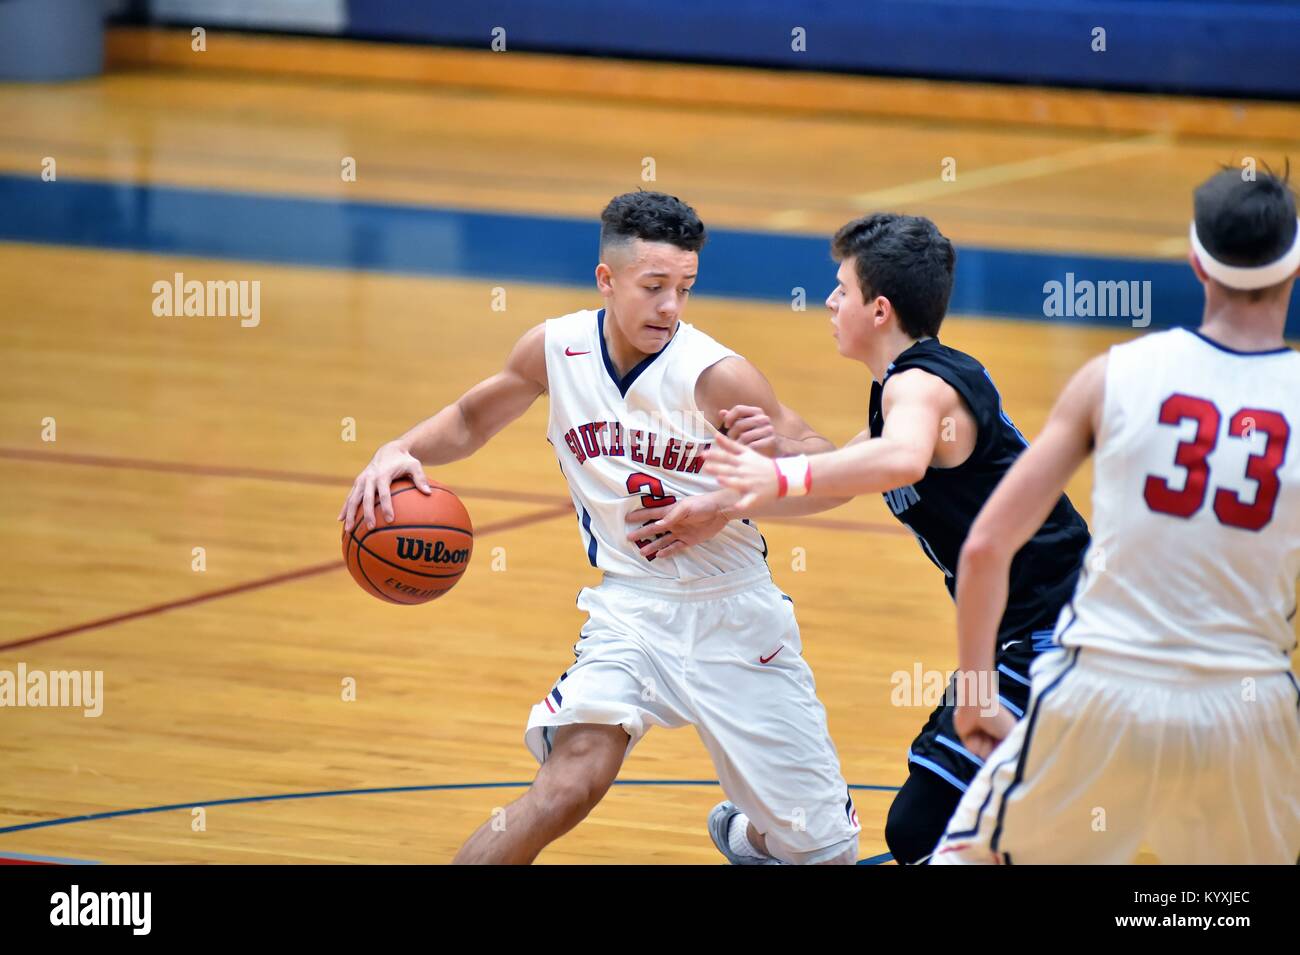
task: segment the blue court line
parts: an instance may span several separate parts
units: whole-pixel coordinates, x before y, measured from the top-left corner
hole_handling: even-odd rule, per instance
[[[356,795],[462,790],[510,788],[526,788],[531,785],[530,781],[516,782],[491,782],[372,788],[322,791],[227,798],[112,811],[19,824],[0,828],[0,835],[70,824],[188,809],[254,803]],[[615,786],[719,786],[718,780],[615,780]],[[865,784],[849,784],[849,790],[868,791],[897,792],[900,787]],[[858,864],[875,864],[893,857],[887,854],[862,861]]]
[[[492,782],[391,787],[322,791],[227,798],[112,811],[19,824],[0,828],[0,835],[16,832],[91,821],[188,809],[240,804],[357,795],[504,788],[526,788],[531,785],[530,781],[516,782]],[[615,780],[615,786],[719,786],[718,780]],[[897,792],[899,787],[862,784],[850,784],[850,790]]]
[[[496,284],[514,280],[590,288],[598,241],[597,209],[585,220],[371,202],[193,189],[155,185],[64,179],[44,183],[38,176],[0,175],[0,240],[316,267],[480,279]],[[1132,328],[1128,318],[1044,317],[1045,282],[1092,282],[1150,282],[1149,312],[1153,326],[1197,326],[1203,308],[1201,287],[1185,262],[959,247],[956,280],[949,307],[955,313]],[[713,228],[702,256],[698,294],[791,303],[794,289],[805,289],[809,309],[792,313],[793,320],[822,320],[821,299],[834,283],[828,237]],[[231,274],[190,274],[188,280],[258,279],[256,269],[242,268]],[[1287,334],[1300,336],[1300,303],[1293,295]],[[172,269],[159,262],[157,279],[171,281]],[[152,290],[140,289],[141,304],[147,308],[152,301]]]

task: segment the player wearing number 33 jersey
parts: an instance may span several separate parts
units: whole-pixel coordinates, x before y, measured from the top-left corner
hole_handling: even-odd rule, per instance
[[[1300,434],[1300,354],[1287,347],[1248,352],[1236,351],[1198,332],[1177,328],[1110,349],[1106,365],[1104,401],[1094,461],[1094,539],[1075,595],[1057,631],[1060,646],[1089,648],[1137,662],[1251,675],[1286,672],[1296,640],[1292,625],[1300,560]]]
[[[1252,182],[1227,169],[1197,189],[1191,263],[1206,292],[1201,328],[1164,331],[1113,348],[1084,367],[1065,389],[1041,437],[1009,473],[979,516],[964,553],[957,601],[962,656],[983,659],[997,605],[986,596],[1031,523],[1016,515],[1036,513],[1093,451],[1093,537],[1076,592],[1057,623],[1054,649],[1034,664],[1029,712],[991,753],[954,814],[932,863],[1130,862],[1144,845],[1166,863],[1295,863],[1300,852],[1300,689],[1291,670],[1300,540],[1300,357],[1283,343],[1288,301],[1300,263],[1300,229],[1293,195],[1281,178],[1264,174]],[[973,717],[958,724],[976,741],[985,730]]]

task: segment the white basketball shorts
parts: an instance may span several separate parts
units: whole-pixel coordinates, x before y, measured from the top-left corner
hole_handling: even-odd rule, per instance
[[[1047,652],[1034,663],[1032,696],[1027,714],[988,759],[963,798],[931,860],[932,864],[1011,863],[1131,863],[1143,844],[1165,864],[1296,863],[1300,848],[1300,694],[1291,673],[1274,671],[1250,675],[1153,665],[1091,648]]]
[[[782,861],[823,861],[815,854],[852,840],[860,829],[809,665],[805,662],[792,602],[773,584],[766,564],[690,582],[606,576],[600,585],[580,591],[577,606],[590,615],[575,646],[576,659],[541,702],[532,707],[524,741],[540,763],[549,753],[557,727],[574,724],[620,725],[629,735],[628,753],[652,726],[695,727],[711,758],[725,793],[765,836],[769,852]]]

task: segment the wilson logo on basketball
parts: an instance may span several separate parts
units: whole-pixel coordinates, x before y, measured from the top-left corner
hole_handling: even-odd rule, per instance
[[[454,550],[446,547],[441,541],[431,542],[415,538],[397,536],[397,556],[401,559],[439,564],[463,564],[467,561],[470,552],[467,548]]]

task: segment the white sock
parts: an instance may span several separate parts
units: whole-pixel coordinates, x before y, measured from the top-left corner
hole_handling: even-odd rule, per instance
[[[767,854],[762,852],[752,845],[748,838],[747,834],[749,823],[748,817],[742,812],[732,817],[728,836],[729,847],[735,853],[755,858],[767,858]]]

